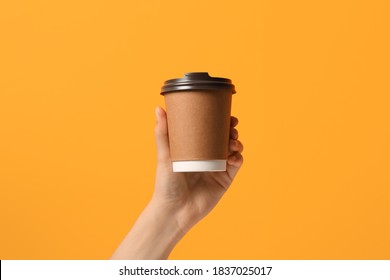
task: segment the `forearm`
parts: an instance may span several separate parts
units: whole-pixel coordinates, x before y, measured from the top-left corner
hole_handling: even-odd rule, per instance
[[[114,253],[111,259],[166,259],[174,247],[183,236],[172,213],[165,209],[161,209],[157,203],[152,200],[147,206],[139,217],[133,227]]]

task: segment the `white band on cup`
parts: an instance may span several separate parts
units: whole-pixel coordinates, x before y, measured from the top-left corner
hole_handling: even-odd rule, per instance
[[[199,160],[195,161],[176,161],[172,162],[173,170],[175,172],[207,172],[226,171],[226,160]]]

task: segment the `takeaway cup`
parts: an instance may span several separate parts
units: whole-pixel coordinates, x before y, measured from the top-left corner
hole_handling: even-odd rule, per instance
[[[213,77],[210,77],[207,72],[190,72],[185,74],[182,78],[166,80],[160,93],[164,96],[166,108],[168,124],[169,144],[172,163],[173,172],[206,172],[225,171],[229,147],[230,122],[232,95],[236,92],[235,88],[230,79]]]

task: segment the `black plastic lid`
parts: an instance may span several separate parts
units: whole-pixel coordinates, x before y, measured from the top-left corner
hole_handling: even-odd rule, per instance
[[[183,78],[172,79],[165,81],[164,85],[161,90],[161,95],[165,95],[163,94],[176,91],[195,90],[215,90],[226,89],[231,90],[232,94],[236,93],[235,88],[230,79],[214,77],[210,77],[207,72],[190,72],[185,74]]]

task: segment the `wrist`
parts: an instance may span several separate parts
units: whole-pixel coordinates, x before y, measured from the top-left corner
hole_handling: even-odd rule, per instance
[[[179,236],[184,236],[193,226],[200,219],[198,211],[193,211],[197,208],[195,206],[194,208],[192,203],[188,203],[184,201],[176,200],[171,201],[167,199],[160,197],[154,194],[148,206],[150,206],[154,211],[158,212],[162,219],[169,219],[169,221],[172,225],[176,226],[175,232],[178,231]]]
[[[184,235],[171,212],[166,209],[156,201],[152,200],[146,207],[137,220],[131,230],[122,242],[112,257],[112,259],[167,259],[172,250]]]
[[[163,230],[160,234],[164,234],[167,238],[175,240],[180,240],[186,233],[180,225],[177,218],[178,208],[174,207],[155,198],[152,198],[145,209],[145,210],[154,220],[156,227]]]

